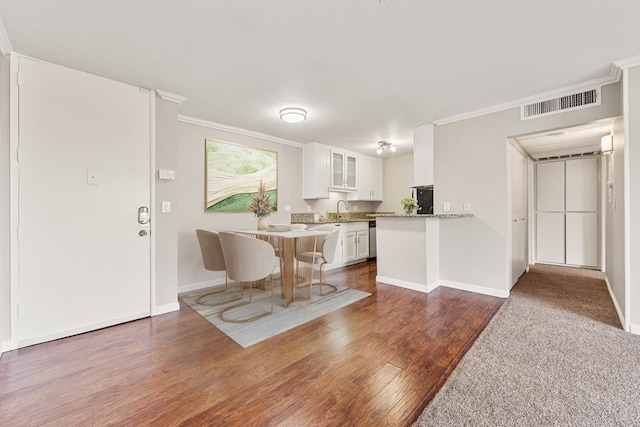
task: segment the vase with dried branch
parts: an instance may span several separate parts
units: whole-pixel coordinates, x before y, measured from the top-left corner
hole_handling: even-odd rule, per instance
[[[256,196],[251,196],[251,203],[250,208],[255,215],[258,219],[258,230],[264,230],[268,228],[267,224],[266,219],[271,213],[273,209],[274,205],[270,198],[266,193],[266,186],[262,180],[261,180],[258,188],[258,192]]]

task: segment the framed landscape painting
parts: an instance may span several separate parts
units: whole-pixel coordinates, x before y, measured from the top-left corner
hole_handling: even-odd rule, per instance
[[[205,144],[206,178],[205,187],[205,211],[210,212],[235,212],[250,211],[251,197],[256,195],[261,181],[265,184],[267,194],[274,206],[273,211],[277,211],[277,152],[248,147],[241,145],[206,139]]]

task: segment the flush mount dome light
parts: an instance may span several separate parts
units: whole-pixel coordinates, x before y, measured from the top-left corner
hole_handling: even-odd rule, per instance
[[[300,108],[286,108],[279,111],[280,115],[281,120],[290,123],[298,123],[304,121],[306,118],[307,112]]]

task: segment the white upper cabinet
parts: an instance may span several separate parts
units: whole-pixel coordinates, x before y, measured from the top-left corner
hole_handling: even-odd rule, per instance
[[[332,190],[353,191],[357,191],[357,179],[358,159],[357,154],[342,150],[331,148],[330,152],[331,154],[331,179],[330,186]]]
[[[414,158],[414,181],[413,186],[423,186],[434,185],[434,127],[433,123],[414,128],[413,154]]]
[[[364,155],[358,155],[358,171],[357,192],[348,193],[347,200],[376,201],[382,201],[383,195],[382,189],[383,175],[383,166],[382,159],[376,157],[372,157]]]
[[[303,150],[303,199],[327,199],[330,197],[331,157],[330,146],[318,143],[312,142],[304,145]]]

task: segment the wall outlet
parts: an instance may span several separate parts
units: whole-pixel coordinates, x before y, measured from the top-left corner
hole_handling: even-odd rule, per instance
[[[169,201],[162,201],[162,205],[161,209],[162,213],[171,213],[171,202]]]
[[[307,212],[310,213],[312,212],[312,210],[311,206],[307,205]]]
[[[291,205],[286,204],[284,208],[285,208],[285,212],[288,213],[292,212],[291,211]]]
[[[467,202],[468,203],[464,203],[463,207],[463,211],[468,212],[471,210],[471,204]]]
[[[443,208],[444,212],[449,212],[451,210],[450,203],[451,202],[444,202],[443,204]]]
[[[359,207],[356,205],[357,206],[353,206],[353,210],[354,212],[358,212],[359,211]]]

